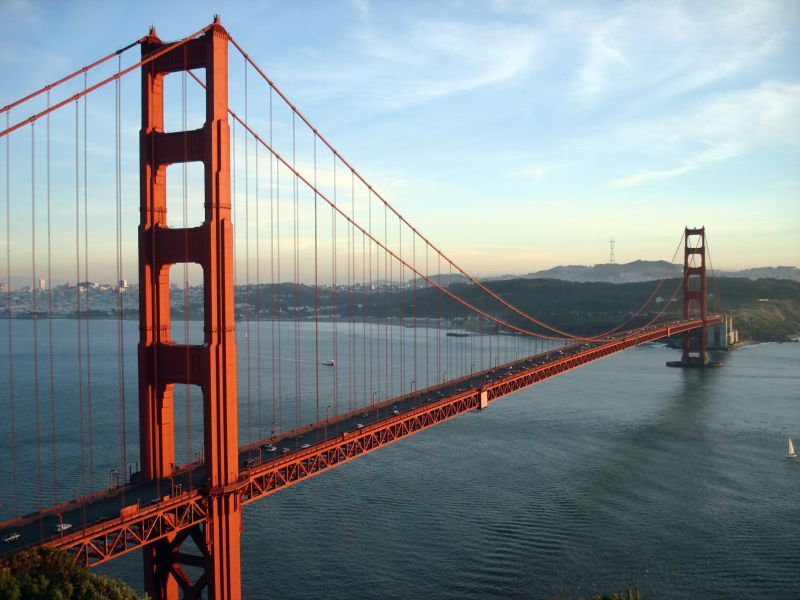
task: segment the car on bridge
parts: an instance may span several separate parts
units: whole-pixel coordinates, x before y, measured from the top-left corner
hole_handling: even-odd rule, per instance
[[[21,537],[20,533],[17,532],[13,532],[3,537],[3,542],[6,543],[11,543],[20,539]]]
[[[63,523],[59,523],[54,526],[54,530],[58,533],[62,533],[72,528],[72,524],[64,522]]]

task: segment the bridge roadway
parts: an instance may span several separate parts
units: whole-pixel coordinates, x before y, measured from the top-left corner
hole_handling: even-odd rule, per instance
[[[671,322],[624,332],[607,341],[578,344],[532,356],[421,390],[240,448],[240,476],[236,488],[242,502],[248,503],[421,430],[468,411],[487,407],[489,402],[549,378],[629,348],[703,326],[701,320]],[[204,472],[202,463],[185,466],[170,479],[132,483],[0,524],[0,540],[16,532],[20,538],[0,545],[0,559],[28,546],[43,544],[75,553],[77,559],[90,567],[206,521],[206,495],[218,493],[222,490],[203,490]],[[58,534],[59,515],[71,528]],[[705,320],[708,325],[720,322],[722,318],[715,316]]]

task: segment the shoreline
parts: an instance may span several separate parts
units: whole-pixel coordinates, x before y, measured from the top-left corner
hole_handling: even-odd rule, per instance
[[[6,314],[0,314],[0,320],[30,321],[37,320],[96,320],[101,321],[118,320],[116,315],[93,315],[77,317],[75,315],[57,314],[49,316],[45,314],[34,317],[30,314],[14,315],[10,317]],[[726,350],[734,350],[765,343],[800,343],[800,332],[787,333],[783,339],[770,338],[742,340],[729,346]],[[383,324],[388,321],[400,326],[405,324],[406,319],[400,318],[388,318],[377,317],[366,320],[359,318],[355,322],[360,323],[379,322]],[[268,323],[273,321],[278,322],[294,323],[295,319],[290,317],[285,319],[273,319],[267,318],[259,319],[258,322]],[[331,322],[348,323],[349,319],[345,316],[338,319],[327,318],[319,318],[320,322]],[[417,327],[424,327],[428,324],[434,324],[439,320],[420,318]],[[134,322],[139,320],[138,313],[134,316],[123,315],[120,320]],[[499,332],[485,333],[474,331],[469,335],[508,335]],[[446,324],[445,328],[463,329],[463,325]],[[235,323],[246,322],[246,319],[236,318]],[[300,319],[301,322],[314,322],[314,319]],[[199,322],[203,320],[194,318],[187,321],[191,322]],[[183,322],[182,318],[175,318],[175,322]],[[253,318],[250,323],[257,322]],[[655,342],[667,344],[667,342]]]

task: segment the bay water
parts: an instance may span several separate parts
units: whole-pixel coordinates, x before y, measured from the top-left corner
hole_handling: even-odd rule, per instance
[[[586,366],[493,403],[485,411],[466,414],[247,506],[243,512],[242,587],[245,598],[571,598],[636,588],[647,598],[800,598],[800,461],[786,458],[788,435],[800,440],[800,343],[754,345],[720,355],[722,369],[686,370],[665,367],[678,353],[661,345],[646,345]],[[44,496],[70,496],[81,477],[80,448],[87,463],[86,436],[74,427],[77,394],[86,397],[88,381],[75,378],[76,321],[54,321],[57,482],[47,470],[37,475],[34,459],[35,437],[30,322],[12,321],[17,510],[32,510],[38,486]],[[125,461],[137,459],[135,323],[125,322],[124,382],[119,381],[116,322],[92,321],[93,474],[88,477],[96,488],[120,461],[119,416],[125,413],[127,426]],[[240,413],[240,442],[270,429],[272,401],[244,403],[248,382],[252,398],[261,369],[260,396],[272,396],[271,362],[242,364],[245,326],[238,324]],[[322,389],[337,387],[344,411],[352,394],[367,399],[378,383],[349,368],[343,345],[336,368],[322,371]],[[5,519],[14,505],[8,429],[9,385],[0,386],[4,426],[0,447],[0,508]],[[416,353],[418,381],[474,368],[476,358],[463,349],[433,367]],[[176,450],[190,456],[203,436],[195,412],[176,414]],[[49,362],[45,345],[38,353],[41,439],[48,439],[50,424]],[[295,355],[305,362],[302,385],[308,395],[308,373],[316,372],[313,335],[289,328],[284,331],[288,343],[299,340]],[[141,556],[134,553],[96,568],[141,588]],[[407,355],[404,372],[379,385],[390,393],[408,391],[415,358]],[[282,383],[287,422],[295,418],[293,392],[297,372],[289,368]],[[530,349],[515,340],[497,339],[492,353],[509,359]],[[6,344],[0,353],[3,380],[9,372]],[[296,417],[305,422],[316,417],[317,406]],[[52,448],[43,443],[39,460],[46,464]],[[38,335],[46,341],[49,322],[38,323]],[[251,324],[249,339],[271,325]],[[407,347],[391,349],[394,364]],[[397,345],[403,334],[397,327],[390,343]],[[441,337],[444,345],[469,341]],[[320,401],[327,407],[333,400],[325,391]],[[185,405],[176,392],[176,413]],[[356,348],[365,346],[361,337],[352,337]],[[185,407],[197,402],[188,391]]]

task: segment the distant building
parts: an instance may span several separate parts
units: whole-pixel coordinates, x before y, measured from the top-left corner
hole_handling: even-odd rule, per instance
[[[46,288],[46,281],[44,278],[40,278],[38,284],[38,289],[41,290],[45,290]]]

